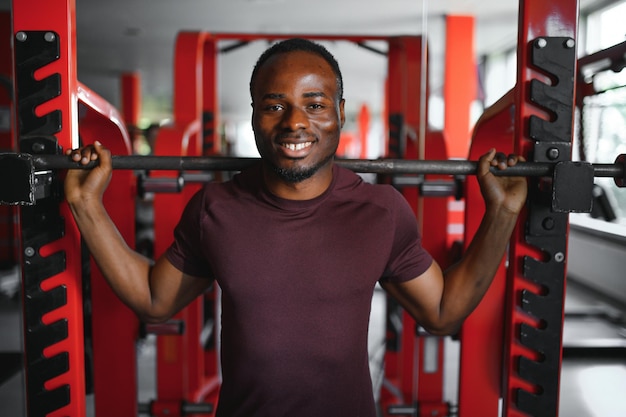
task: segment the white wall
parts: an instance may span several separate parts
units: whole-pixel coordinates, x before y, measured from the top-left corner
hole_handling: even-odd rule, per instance
[[[624,263],[626,256],[626,227],[592,219],[584,215],[570,215],[571,223],[568,244],[568,256],[567,265],[568,277],[608,296],[626,305],[626,269]]]

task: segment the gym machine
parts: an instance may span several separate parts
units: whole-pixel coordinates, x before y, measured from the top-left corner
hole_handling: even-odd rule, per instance
[[[532,176],[528,207],[511,242],[508,268],[502,269],[484,301],[464,326],[461,334],[462,362],[458,415],[496,415],[499,399],[504,396],[505,416],[555,416],[558,411],[558,392],[567,228],[567,211],[587,211],[594,175],[614,177],[618,185],[624,186],[624,155],[613,164],[593,165],[570,162],[573,109],[573,76],[576,64],[575,52],[577,1],[561,1],[549,5],[536,1],[521,1],[517,86],[490,110],[476,126],[470,157],[478,155],[490,140],[498,139],[497,147],[525,155],[530,162],[522,165],[526,175]],[[85,415],[84,341],[81,280],[80,237],[66,206],[44,196],[56,197],[54,170],[63,168],[59,150],[78,146],[79,132],[86,141],[94,137],[94,129],[109,129],[111,143],[105,143],[116,155],[130,155],[129,137],[116,111],[76,80],[74,25],[75,5],[73,1],[39,1],[27,7],[14,0],[13,7],[17,96],[17,112],[20,118],[19,153],[3,154],[1,164],[5,177],[23,181],[16,187],[9,186],[1,199],[6,203],[28,203],[21,210],[27,388],[29,415],[38,416],[57,412],[75,416]],[[429,168],[418,168],[420,161],[340,161],[360,172],[412,173],[453,174],[459,166],[463,175],[471,175],[476,166],[469,162],[432,161]],[[127,240],[132,245],[134,210],[127,196],[133,197],[134,187],[130,170],[143,168],[129,156],[115,158],[127,174],[116,174],[112,186],[124,200],[119,214],[110,213]],[[413,393],[414,345],[403,345],[398,377],[404,394],[388,412],[395,415],[424,415],[426,408]],[[397,130],[397,158],[418,158],[414,149],[409,148],[404,127],[420,121],[403,108],[389,116]],[[125,401],[119,398],[126,392],[128,405],[137,414],[136,387],[127,375],[134,362],[129,358],[123,375],[109,375],[114,384],[117,412]],[[187,157],[156,157],[153,168],[177,172],[186,169],[207,169],[196,165],[181,166]],[[485,358],[486,345],[502,346],[500,340],[476,337],[489,321],[504,337],[504,350]],[[184,128],[177,138],[201,129],[195,118],[180,121]],[[93,327],[106,328],[105,321],[132,320],[127,310],[120,318],[105,317]],[[228,160],[223,170],[238,170],[250,160]],[[202,125],[214,132],[215,112],[203,119]],[[85,106],[87,117],[77,121],[77,106]],[[126,340],[134,341],[139,325],[133,324]],[[484,321],[485,310],[494,309],[502,313]],[[34,71],[42,69],[48,76],[38,81],[33,78]],[[433,404],[431,411],[449,413],[443,404]],[[41,104],[49,113],[35,114],[34,107]],[[512,125],[513,134],[493,135]],[[415,328],[404,334],[406,340],[415,339]],[[185,402],[175,404],[178,413],[183,414]],[[417,48],[408,39],[400,48]],[[469,218],[476,215],[468,200]],[[98,298],[106,299],[104,288],[98,291]],[[558,14],[561,26],[550,24]],[[560,82],[551,85],[546,74]],[[117,205],[114,200],[105,202],[109,208]],[[118,327],[109,327],[109,339]],[[106,342],[94,339],[94,347]],[[134,354],[132,346],[122,350]],[[514,122],[509,120],[514,107]],[[53,173],[40,175],[42,169]],[[253,39],[241,37],[242,43]],[[199,411],[190,405],[189,412]],[[202,163],[213,160],[205,156]],[[207,38],[199,41],[205,47]],[[182,155],[180,147],[174,154]]]

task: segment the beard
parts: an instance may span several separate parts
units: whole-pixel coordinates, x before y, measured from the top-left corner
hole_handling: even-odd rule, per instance
[[[290,183],[298,183],[303,181],[313,176],[319,169],[325,165],[331,160],[332,160],[335,155],[331,153],[322,160],[316,164],[312,166],[307,167],[285,168],[279,167],[273,164],[271,167],[274,173],[275,173],[284,181]]]

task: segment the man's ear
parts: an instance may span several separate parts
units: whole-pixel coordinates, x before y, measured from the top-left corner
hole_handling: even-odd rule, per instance
[[[345,121],[345,109],[344,111],[345,105],[345,99],[341,99],[339,103],[339,108],[340,124],[341,128],[343,128]]]

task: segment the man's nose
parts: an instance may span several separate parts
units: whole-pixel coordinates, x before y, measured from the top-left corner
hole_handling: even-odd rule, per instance
[[[305,110],[295,107],[289,107],[284,113],[282,121],[282,126],[287,129],[294,131],[301,129],[305,129],[309,127],[309,119],[307,114]]]

